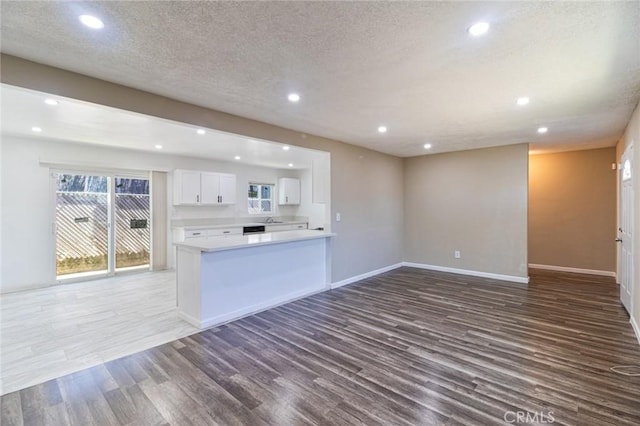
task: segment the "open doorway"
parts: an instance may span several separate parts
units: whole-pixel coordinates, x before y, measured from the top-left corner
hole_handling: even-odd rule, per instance
[[[615,285],[616,267],[616,247],[617,213],[616,188],[617,172],[615,147],[559,152],[539,153],[529,155],[529,215],[528,220],[529,268],[609,277],[608,282]]]

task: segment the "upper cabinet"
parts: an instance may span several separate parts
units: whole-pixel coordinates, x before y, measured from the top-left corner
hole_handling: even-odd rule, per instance
[[[200,185],[201,173],[196,171],[182,170],[176,170],[173,175],[174,183],[174,192],[173,203],[174,205],[187,204],[196,205],[201,203],[201,189]]]
[[[279,205],[300,205],[300,180],[293,178],[279,178]]]
[[[234,204],[236,201],[236,176],[231,174],[182,170],[179,169],[174,171],[173,177],[174,181],[174,190],[173,205],[223,205]]]

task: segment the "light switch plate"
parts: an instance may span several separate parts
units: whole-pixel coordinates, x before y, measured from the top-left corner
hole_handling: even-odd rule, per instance
[[[340,222],[341,220],[341,215],[340,213],[336,213],[336,222]]]

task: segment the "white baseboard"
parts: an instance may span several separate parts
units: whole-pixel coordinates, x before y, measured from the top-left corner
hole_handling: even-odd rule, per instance
[[[367,278],[387,272],[391,270],[396,269],[404,265],[402,262],[398,263],[362,274],[345,279],[331,284],[331,289],[335,289]]]
[[[546,270],[565,272],[587,274],[592,275],[616,277],[616,273],[614,271],[610,271],[596,270],[577,268],[558,266],[553,265],[531,264],[531,263],[527,265],[531,268]]]
[[[523,277],[499,274],[477,271],[446,267],[426,264],[407,262],[403,262],[403,266],[404,266],[437,271],[479,277],[521,283],[529,283],[529,277]]]
[[[178,312],[179,317],[200,329],[204,329],[221,325],[282,305],[328,290],[328,288],[321,288],[323,289],[309,290],[307,289],[288,294],[284,296],[272,299],[224,314],[209,318],[199,321],[195,318],[181,312]]]
[[[199,321],[195,318],[183,312],[179,311],[177,313],[179,318],[180,318],[192,325],[196,327],[200,328],[200,321]]]
[[[640,327],[635,320],[633,316],[630,316],[630,322],[631,324],[637,339],[639,344],[640,344]]]

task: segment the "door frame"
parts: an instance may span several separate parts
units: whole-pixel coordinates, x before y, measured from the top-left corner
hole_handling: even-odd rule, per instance
[[[152,205],[151,198],[152,194],[151,187],[151,172],[130,171],[126,170],[92,169],[87,169],[71,167],[53,167],[49,169],[51,202],[50,218],[52,237],[52,282],[56,285],[61,285],[110,277],[140,272],[146,272],[151,270],[151,264],[153,244],[150,239],[149,252],[150,261],[148,269],[117,271],[115,267],[116,263],[115,243],[116,229],[114,225],[115,203],[115,178],[149,179],[150,217]],[[108,202],[107,215],[107,245],[108,249],[107,258],[107,271],[84,277],[57,277],[57,260],[56,211],[57,203],[56,192],[57,188],[56,175],[60,173],[97,176],[104,176],[108,178],[107,187]],[[153,236],[153,221],[149,219],[149,227],[150,235]]]
[[[636,174],[637,171],[634,169],[633,158],[634,140],[631,140],[624,150],[620,158],[620,162],[617,179],[618,187],[618,213],[617,218],[618,226],[616,231],[619,235],[622,222],[621,217],[623,213],[622,209],[623,187],[623,179],[624,159],[630,160],[632,174],[631,177],[631,200],[629,200],[629,204],[631,211],[631,223],[632,229],[630,245],[632,259],[636,248],[633,243],[633,234],[638,231],[633,227],[634,209],[634,190],[637,183]],[[634,266],[632,260],[631,269],[631,273],[628,278],[629,282],[630,301],[629,302],[629,315],[632,316],[634,305]],[[621,244],[617,244],[617,266],[616,281],[619,285],[621,290],[622,262],[622,249]]]

